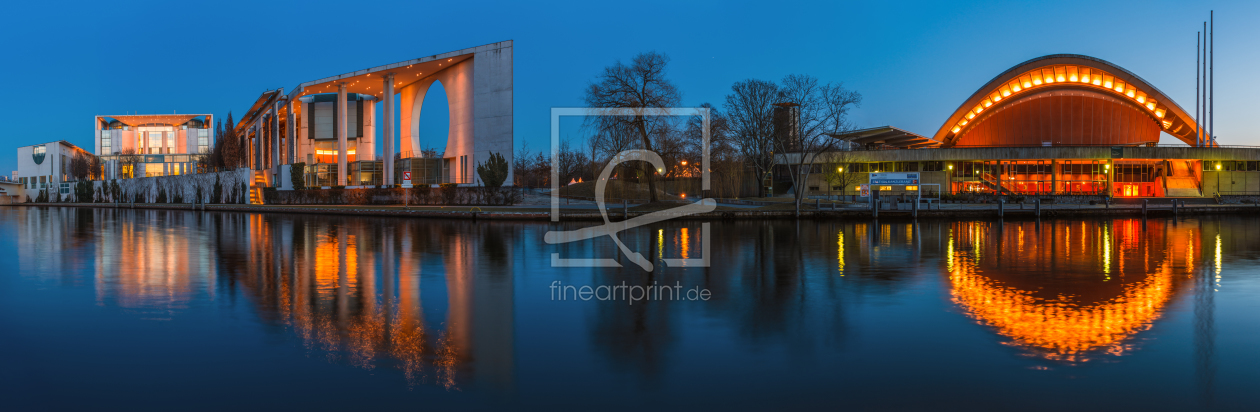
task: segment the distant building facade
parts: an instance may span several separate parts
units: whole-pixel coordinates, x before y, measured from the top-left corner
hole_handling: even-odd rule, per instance
[[[168,115],[116,115],[95,117],[95,153],[103,159],[105,179],[166,176],[197,173],[198,155],[209,152],[213,148],[215,137],[212,128],[212,114],[172,114]]]
[[[78,154],[89,154],[85,150],[65,141],[52,142],[22,147],[17,148],[18,170],[15,177],[18,183],[26,190],[42,190],[46,189],[63,190],[61,183],[67,183],[65,190],[68,190],[68,182],[73,181],[70,172],[70,161]]]
[[[823,153],[806,160],[813,173],[800,189],[812,195],[862,195],[861,184],[869,184],[869,190],[900,195],[926,193],[1028,196],[1082,195],[1139,198],[1237,196],[1260,195],[1260,148],[1223,147],[1199,125],[1194,117],[1157,88],[1129,71],[1101,59],[1078,55],[1051,55],[1029,60],[999,74],[958,107],[931,138],[888,126],[829,135],[851,149]],[[801,161],[800,152],[775,154],[780,160],[774,171],[774,181],[781,184],[791,182],[791,165]],[[903,185],[872,182],[872,173],[896,173],[915,183]],[[1162,133],[1180,140],[1184,145],[1158,145]],[[841,180],[852,181],[842,186],[832,183]],[[855,174],[854,179],[843,178],[842,173]]]

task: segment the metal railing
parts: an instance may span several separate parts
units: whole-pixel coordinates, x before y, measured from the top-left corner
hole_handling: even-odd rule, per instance
[[[1048,146],[1041,144],[1005,144],[1001,145],[958,145],[946,147],[924,147],[916,148],[892,146],[887,146],[855,147],[847,151],[876,151],[899,150],[940,149],[949,149],[953,148],[962,149],[985,148],[1061,148],[1084,147],[1111,148],[1115,147],[1138,148],[1146,147],[1169,148],[1227,148],[1260,149],[1260,146],[1252,145],[1224,145],[1202,146],[1194,146],[1186,144],[1172,144],[1138,145],[1134,146],[1130,145],[1102,144],[1075,144],[1053,145]]]

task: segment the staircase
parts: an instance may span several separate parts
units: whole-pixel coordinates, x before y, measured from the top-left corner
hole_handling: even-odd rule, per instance
[[[983,173],[981,176],[981,181],[990,189],[999,194],[1012,194],[1013,192],[1003,185],[1000,179],[988,173]]]
[[[1181,161],[1171,161],[1172,170],[1169,177],[1164,177],[1165,197],[1198,197],[1202,196],[1201,188],[1194,174],[1191,173],[1189,162]]]
[[[267,183],[266,178],[266,171],[254,171],[254,181],[250,188],[250,204],[254,204],[259,205],[263,204],[263,196],[262,192]]]

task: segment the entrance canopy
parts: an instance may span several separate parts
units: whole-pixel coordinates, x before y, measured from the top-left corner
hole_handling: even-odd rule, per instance
[[[901,149],[918,148],[932,148],[939,147],[942,143],[933,139],[890,126],[883,126],[845,133],[835,134],[827,134],[833,138],[863,145],[882,145]]]

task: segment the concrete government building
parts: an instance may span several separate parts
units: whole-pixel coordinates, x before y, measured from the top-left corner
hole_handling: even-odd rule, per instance
[[[291,188],[290,165],[304,162],[306,187],[401,185],[403,172],[410,171],[414,185],[453,183],[472,186],[481,185],[474,168],[497,152],[510,162],[513,151],[513,41],[506,41],[369,68],[305,82],[287,91],[282,88],[263,93],[233,127],[243,147],[247,147],[249,167],[256,172],[256,180],[283,189]],[[449,130],[446,142],[431,142],[427,147],[446,147],[442,152],[422,150],[419,138],[419,118],[429,87],[438,82],[444,87],[449,107]],[[382,124],[376,124],[377,101],[381,103]],[[375,151],[378,142],[382,152]]]
[[[1197,124],[1195,117],[1150,83],[1127,70],[1100,59],[1079,55],[1050,55],[1026,61],[996,76],[959,105],[931,137],[888,126],[831,135],[848,143],[852,150],[819,154],[811,163],[815,173],[826,167],[846,168],[857,175],[857,184],[842,188],[829,186],[825,178],[814,173],[806,184],[810,195],[857,195],[858,184],[869,182],[869,172],[915,172],[923,186],[913,185],[871,187],[875,190],[898,194],[939,188],[942,193],[1037,196],[1070,195],[1109,195],[1113,197],[1208,197],[1232,195],[1260,195],[1260,149],[1222,146]],[[1163,132],[1185,143],[1178,145],[1157,145]],[[789,180],[788,167],[778,167],[773,178],[777,181]],[[800,153],[780,157],[795,163]]]
[[[102,159],[105,179],[170,176],[199,172],[196,155],[207,153],[213,147],[215,138],[212,128],[213,115],[208,114],[171,114],[167,115],[127,115],[95,116],[96,125],[94,151]]]

